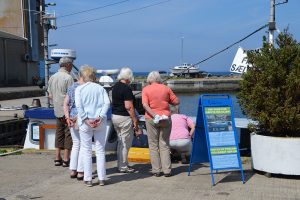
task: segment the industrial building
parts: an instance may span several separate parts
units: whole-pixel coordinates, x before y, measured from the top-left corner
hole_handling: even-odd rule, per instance
[[[0,87],[9,86],[26,86],[33,85],[38,77],[39,79],[39,65],[40,61],[43,61],[43,48],[42,44],[43,38],[43,29],[41,20],[44,8],[44,0],[0,0]]]

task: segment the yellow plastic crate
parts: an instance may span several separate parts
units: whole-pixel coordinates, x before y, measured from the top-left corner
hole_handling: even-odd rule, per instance
[[[137,162],[146,163],[150,163],[150,155],[149,148],[139,148],[133,147],[129,149],[128,157],[128,161],[131,162]]]

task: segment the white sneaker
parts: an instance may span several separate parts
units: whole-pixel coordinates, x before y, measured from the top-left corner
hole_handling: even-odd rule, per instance
[[[93,185],[92,181],[85,181],[86,186],[90,187],[94,186]]]
[[[128,167],[124,168],[122,168],[118,171],[121,173],[134,173],[135,171],[135,169]]]
[[[99,184],[100,186],[104,186],[105,185],[105,181],[103,180],[99,180]]]

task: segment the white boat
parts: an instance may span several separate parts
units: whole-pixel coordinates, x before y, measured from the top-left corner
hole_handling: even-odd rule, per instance
[[[190,76],[198,75],[200,72],[199,67],[192,65],[193,64],[184,63],[184,64],[170,68],[171,74],[174,76],[191,75]]]
[[[188,63],[184,63],[183,60],[183,43],[184,37],[181,37],[181,65],[177,66],[175,66],[172,68],[170,68],[171,73],[170,76],[177,76],[194,77],[198,77],[200,73],[199,67]]]
[[[108,75],[113,75],[119,73],[119,69],[114,69],[100,70],[100,69],[96,71],[96,73]]]

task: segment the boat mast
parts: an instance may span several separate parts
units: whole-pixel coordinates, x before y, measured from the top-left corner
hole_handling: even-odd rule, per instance
[[[181,40],[181,65],[183,65],[183,44],[184,38],[182,35]]]

